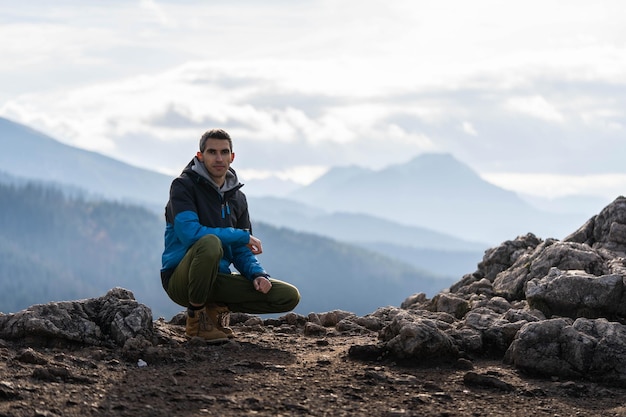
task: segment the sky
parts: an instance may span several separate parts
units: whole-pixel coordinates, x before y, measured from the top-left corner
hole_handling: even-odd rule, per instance
[[[40,130],[64,143],[107,155],[138,166],[176,176],[196,152],[200,135],[209,128],[222,127],[233,136],[236,159],[233,166],[245,180],[275,177],[306,184],[335,166],[357,165],[377,170],[431,152],[448,152],[492,183],[517,192],[539,196],[594,195],[612,199],[626,191],[626,9],[620,1],[393,0],[211,1],[192,0],[0,1],[0,115]]]

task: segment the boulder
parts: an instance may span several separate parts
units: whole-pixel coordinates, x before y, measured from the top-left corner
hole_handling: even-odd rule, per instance
[[[525,324],[505,354],[504,361],[532,374],[570,378],[585,378],[609,384],[626,386],[626,326],[603,319],[592,319],[580,318],[574,321],[566,318],[556,318]]]
[[[152,312],[148,307],[136,301],[132,292],[121,288],[114,288],[102,297],[75,301],[54,302],[32,306],[17,313],[0,315],[0,337],[9,340],[21,339],[30,344],[37,345],[77,344],[111,346],[123,346],[127,341],[138,338],[153,341],[153,331]]]
[[[439,360],[459,357],[459,352],[455,342],[445,331],[451,328],[450,324],[445,321],[423,317],[411,311],[398,313],[389,325],[382,329],[379,337],[384,342],[386,350],[400,359],[431,360]]]
[[[601,211],[598,215],[594,216],[576,231],[565,238],[563,242],[578,242],[597,249],[606,249],[610,251],[619,253],[623,256],[626,251],[626,198],[620,196]]]
[[[580,270],[562,271],[554,266],[547,275],[541,278],[535,278],[527,283],[525,294],[529,305],[540,310],[548,317],[555,315],[574,318],[583,317],[593,318],[602,317],[614,317],[624,312],[624,308],[621,303],[624,291],[623,276],[617,274],[596,276]]]

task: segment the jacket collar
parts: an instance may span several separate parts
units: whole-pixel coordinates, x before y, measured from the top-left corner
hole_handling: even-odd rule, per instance
[[[234,169],[230,166],[226,176],[225,181],[221,188],[214,181],[209,174],[204,165],[197,157],[194,157],[186,167],[183,172],[190,172],[195,174],[209,183],[214,189],[222,194],[229,191],[239,188],[244,185],[239,182],[237,175]]]

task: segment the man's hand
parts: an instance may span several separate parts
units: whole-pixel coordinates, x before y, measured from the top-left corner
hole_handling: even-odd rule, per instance
[[[256,278],[255,278],[253,282],[254,288],[258,291],[264,294],[268,293],[272,287],[272,285],[269,279],[265,277],[261,276]]]
[[[257,255],[262,253],[262,246],[261,241],[257,238],[251,235],[250,238],[249,243],[246,245],[249,247],[253,254]]]

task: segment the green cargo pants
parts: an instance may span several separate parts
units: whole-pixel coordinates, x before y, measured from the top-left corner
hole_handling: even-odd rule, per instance
[[[280,313],[293,310],[301,299],[297,288],[287,283],[271,278],[272,287],[266,295],[254,289],[253,282],[238,274],[223,274],[218,272],[219,263],[223,255],[221,241],[214,235],[206,235],[191,246],[171,276],[167,290],[168,296],[176,303],[184,307],[188,307],[190,303],[203,304],[210,302],[226,304],[231,311],[258,314]]]

